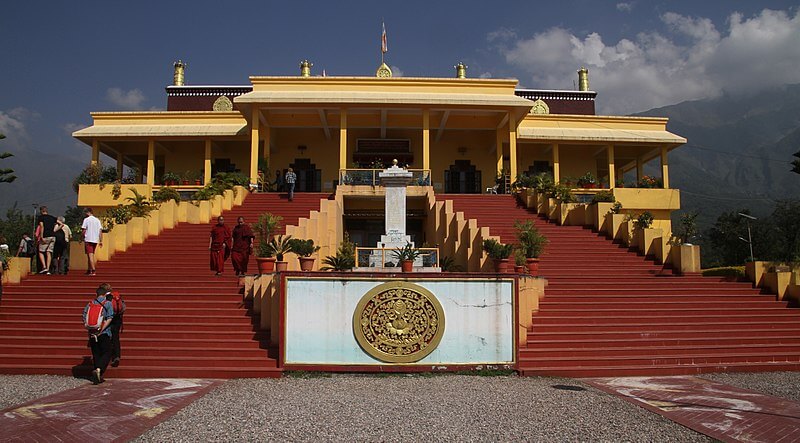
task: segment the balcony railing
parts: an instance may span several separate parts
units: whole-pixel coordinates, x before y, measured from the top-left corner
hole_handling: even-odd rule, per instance
[[[379,173],[384,171],[384,169],[341,169],[339,176],[339,183],[345,185],[359,185],[376,186],[380,185],[380,180]],[[407,169],[407,171],[412,173],[412,178],[411,185],[420,186],[430,186],[431,182],[430,177],[430,170],[426,169]]]
[[[400,267],[400,262],[393,253],[399,249],[393,248],[374,248],[356,247],[356,267]],[[439,267],[439,262],[440,254],[438,248],[419,248],[420,253],[419,258],[423,267]]]

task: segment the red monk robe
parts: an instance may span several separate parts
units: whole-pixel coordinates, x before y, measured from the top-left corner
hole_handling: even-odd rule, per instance
[[[224,225],[224,219],[220,216],[218,219],[218,224],[213,227],[210,234],[209,246],[210,256],[210,269],[216,272],[216,275],[220,275],[223,271],[224,262],[230,254],[231,246],[231,232],[228,227]]]
[[[232,236],[233,242],[231,256],[232,264],[237,275],[243,275],[247,273],[249,257],[252,253],[254,234],[249,225],[245,223],[243,217],[239,217],[236,225],[233,230]]]

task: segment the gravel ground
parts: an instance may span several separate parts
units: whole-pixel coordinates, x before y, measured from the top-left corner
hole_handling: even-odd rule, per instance
[[[0,410],[4,409],[58,392],[88,384],[87,380],[70,377],[45,375],[0,375]]]
[[[489,377],[454,375],[420,376],[384,376],[335,375],[328,377],[231,380],[141,436],[137,441],[153,442],[240,441],[482,441],[613,441],[708,442],[708,438],[636,406],[570,379],[505,376]]]
[[[737,387],[791,400],[800,403],[800,372],[768,372],[764,373],[726,373],[704,374],[700,377],[707,379],[731,385]]]

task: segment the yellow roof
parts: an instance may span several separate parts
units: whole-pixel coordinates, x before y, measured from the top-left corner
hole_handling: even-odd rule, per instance
[[[268,104],[280,104],[339,105],[343,104],[356,105],[380,105],[429,106],[452,107],[456,106],[503,107],[519,107],[528,110],[533,106],[531,101],[514,95],[480,94],[424,93],[425,92],[407,93],[380,91],[255,91],[235,97],[234,102],[238,104],[263,103]]]
[[[153,112],[114,112],[92,113],[94,125],[74,132],[73,136],[84,141],[94,138],[133,138],[178,137],[223,136],[234,136],[247,135],[249,131],[246,120],[236,111],[225,112],[165,111]]]
[[[686,139],[677,135],[664,130],[605,129],[593,128],[569,128],[547,127],[520,127],[518,134],[518,139],[525,140],[557,141],[610,143],[661,144],[680,145],[686,143]]]

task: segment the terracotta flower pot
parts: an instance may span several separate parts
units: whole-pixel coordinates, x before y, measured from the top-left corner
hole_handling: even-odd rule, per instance
[[[538,275],[538,271],[539,259],[537,258],[527,258],[526,260],[526,264],[528,271],[529,274],[533,276],[537,276]]]
[[[497,273],[508,273],[509,265],[510,260],[506,258],[507,259],[494,259],[494,264],[496,274]]]
[[[299,259],[300,267],[301,271],[312,271],[315,258],[311,257],[299,257]]]
[[[275,271],[275,267],[276,259],[273,257],[256,257],[257,264],[258,266],[258,270],[260,274],[271,273]]]
[[[275,268],[276,272],[280,272],[287,271],[288,267],[288,262],[284,261],[276,261],[275,264]]]
[[[197,179],[199,180],[195,180],[195,185],[201,185],[201,180]]]
[[[515,265],[514,268],[514,272],[517,274],[524,274],[525,272],[525,266],[521,265]]]
[[[187,180],[182,180],[182,184],[185,185],[189,185],[189,181]]]
[[[413,270],[413,260],[402,260],[401,263],[401,267],[403,272],[412,272]]]

